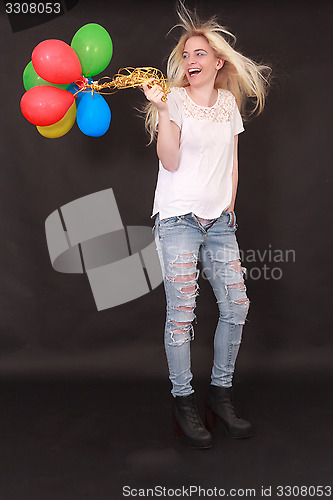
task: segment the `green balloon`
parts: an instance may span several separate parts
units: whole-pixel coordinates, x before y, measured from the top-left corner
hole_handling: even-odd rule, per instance
[[[23,73],[23,81],[24,87],[26,91],[33,87],[41,85],[47,85],[57,87],[65,90],[68,88],[69,84],[54,84],[47,81],[41,78],[36,72],[33,66],[32,61],[30,61],[27,65]]]
[[[113,46],[111,38],[108,32],[101,26],[95,23],[90,23],[81,27],[75,34],[71,42],[71,46],[79,57],[82,69],[82,74],[87,77],[91,77],[100,73],[107,67],[111,60],[113,52]]]

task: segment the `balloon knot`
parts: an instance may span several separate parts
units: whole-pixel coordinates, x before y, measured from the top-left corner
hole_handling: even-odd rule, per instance
[[[82,75],[81,74],[81,78],[75,82],[76,85],[81,89],[87,88],[86,87],[88,83],[88,78],[87,78]]]

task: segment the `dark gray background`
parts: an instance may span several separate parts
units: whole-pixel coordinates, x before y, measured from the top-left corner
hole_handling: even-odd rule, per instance
[[[93,192],[112,187],[114,191],[124,225],[152,225],[150,217],[157,172],[157,160],[154,146],[147,147],[148,138],[135,108],[145,103],[140,90],[124,90],[106,97],[113,113],[109,131],[102,138],[91,138],[82,134],[76,126],[63,138],[52,140],[43,138],[21,114],[19,104],[23,93],[22,74],[34,47],[43,39],[58,38],[70,44],[73,34],[87,22],[97,22],[107,29],[114,43],[114,55],[109,66],[101,75],[114,75],[120,67],[147,65],[165,70],[166,59],[180,31],[165,35],[177,21],[174,1],[116,2],[81,0],[72,10],[47,23],[14,33],[5,14],[0,17],[2,92],[1,130],[1,217],[2,239],[1,264],[1,375],[8,376],[36,374],[79,375],[83,373],[105,377],[167,377],[162,341],[165,303],[162,285],[150,294],[112,309],[97,312],[87,278],[82,275],[68,275],[55,272],[50,265],[44,231],[45,217],[62,205]],[[197,6],[203,17],[218,14],[219,21],[237,35],[237,49],[250,57],[272,65],[274,78],[264,114],[247,124],[239,142],[239,186],[236,207],[239,245],[242,251],[295,250],[295,262],[275,263],[268,260],[242,263],[250,273],[247,283],[251,306],[238,363],[239,373],[329,370],[332,343],[330,266],[331,230],[331,128],[332,106],[331,32],[332,6],[330,2],[210,1],[204,2],[188,1],[188,7]],[[209,376],[213,333],[217,319],[216,303],[208,284],[202,279],[197,308],[196,340],[193,344],[194,374]],[[282,268],[282,279],[251,278],[251,268],[265,266]]]

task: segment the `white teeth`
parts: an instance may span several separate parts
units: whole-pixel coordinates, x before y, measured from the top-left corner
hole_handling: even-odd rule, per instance
[[[198,73],[202,70],[194,68],[193,69],[189,69],[189,73],[191,74]]]

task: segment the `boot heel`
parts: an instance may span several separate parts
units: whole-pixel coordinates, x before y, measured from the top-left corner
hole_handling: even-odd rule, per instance
[[[180,438],[183,434],[183,432],[181,428],[176,420],[174,416],[172,417],[173,429],[174,435],[176,439]]]
[[[205,418],[206,426],[207,430],[211,431],[214,430],[217,426],[217,418],[215,414],[211,409],[206,406],[205,407]]]

